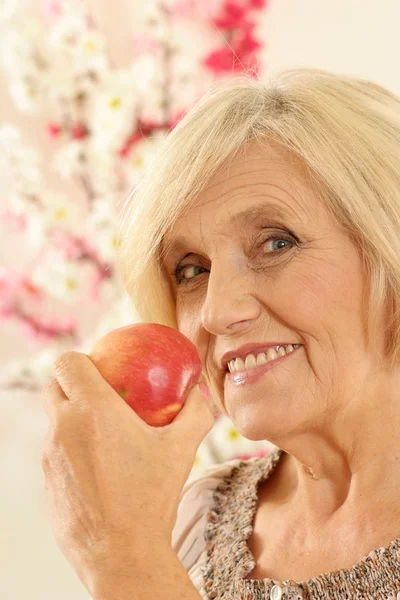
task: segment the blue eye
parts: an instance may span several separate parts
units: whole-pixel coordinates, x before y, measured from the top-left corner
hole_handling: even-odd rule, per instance
[[[269,242],[283,242],[287,244],[292,244],[293,246],[293,241],[285,239],[286,238],[276,237],[269,237],[271,238],[266,238],[268,239],[264,241],[263,246],[264,246]],[[277,250],[283,250],[287,248],[287,246],[282,246],[277,248],[279,249]]]
[[[177,267],[172,274],[175,278],[177,285],[183,284],[187,284],[194,280],[198,275],[193,274],[193,271],[196,271],[198,268],[201,272],[205,272],[209,270],[197,265],[187,264]],[[296,243],[293,239],[287,239],[281,235],[280,236],[274,235],[276,236],[269,236],[261,245],[262,248],[265,248],[266,244],[270,242],[283,242],[290,245],[281,246],[271,252],[264,253],[264,255],[281,253],[287,250]],[[184,278],[182,274],[186,270],[191,270],[192,272],[193,276],[185,277]]]

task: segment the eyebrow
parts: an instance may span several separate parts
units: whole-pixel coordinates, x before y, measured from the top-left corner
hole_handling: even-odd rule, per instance
[[[275,219],[284,220],[288,218],[287,212],[276,204],[269,203],[250,207],[240,213],[232,215],[228,222],[229,225],[234,224],[241,228],[245,229],[250,225],[254,225],[258,223],[263,219],[267,220],[271,220]],[[164,255],[164,260],[167,251],[172,254],[184,251],[188,248],[190,241],[186,238],[182,236],[179,236],[166,246],[164,246],[164,237],[160,245],[161,254]],[[275,224],[271,222],[271,226]]]
[[[260,219],[264,218],[275,219],[273,218],[284,219],[288,217],[287,213],[279,205],[268,203],[270,204],[258,205],[254,206],[247,209],[238,214],[232,215],[228,222],[229,224],[236,223],[241,227],[246,227],[255,223],[258,223]]]

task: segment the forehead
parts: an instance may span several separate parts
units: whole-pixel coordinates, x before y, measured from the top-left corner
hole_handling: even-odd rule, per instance
[[[173,228],[165,234],[163,241],[163,249],[168,253],[191,243],[198,232],[200,236],[220,230],[242,229],[250,225],[259,223],[262,216],[273,219],[290,219],[293,223],[306,223],[312,215],[315,219],[317,199],[313,195],[305,169],[298,159],[283,149],[274,148],[262,149],[253,145],[221,168],[211,179],[202,191],[185,211],[177,220]]]

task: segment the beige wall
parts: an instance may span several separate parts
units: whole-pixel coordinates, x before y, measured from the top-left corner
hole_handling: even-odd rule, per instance
[[[400,94],[400,72],[398,66],[398,59],[400,47],[399,25],[400,13],[400,3],[396,0],[333,0],[272,0],[265,33],[269,44],[267,63],[272,70],[290,66],[313,66],[370,78]]]
[[[47,428],[46,418],[39,407],[38,398],[28,394],[4,393],[0,395],[0,599],[8,600],[85,600],[88,595],[55,544],[48,521],[39,463],[40,445]],[[398,31],[400,20],[400,3],[396,0],[309,0],[271,0],[271,8],[261,27],[268,45],[265,60],[268,72],[287,66],[305,65],[331,69],[368,77],[400,94],[400,72],[397,59],[400,54],[400,38]],[[130,23],[138,23],[143,4],[142,0],[90,0],[90,4],[95,7],[98,23],[106,29],[117,61],[122,62],[128,50],[131,32]],[[17,327],[2,326],[0,352],[2,361],[34,351],[30,345],[24,342]],[[33,139],[44,134],[38,125],[18,115],[5,93],[5,82],[0,72],[0,121],[10,120],[19,122]],[[2,230],[0,238],[0,264],[27,264],[27,252]],[[6,193],[4,178],[0,183],[1,189]]]

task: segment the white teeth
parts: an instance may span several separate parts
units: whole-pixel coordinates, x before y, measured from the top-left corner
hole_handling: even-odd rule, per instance
[[[245,368],[247,369],[251,367],[255,367],[257,365],[256,360],[256,358],[251,354],[250,354],[246,357],[245,362]]]
[[[276,349],[275,351],[275,348],[268,348],[266,356],[267,356],[267,360],[270,361],[275,359],[279,357],[278,356]]]
[[[247,370],[284,356],[292,352],[299,347],[298,343],[294,345],[289,344],[285,346],[278,346],[274,348],[269,348],[266,353],[259,353],[256,358],[252,353],[246,356],[245,360],[239,357],[230,361],[228,364],[229,371],[233,373],[235,372]]]
[[[235,371],[245,370],[245,362],[240,358],[238,358],[233,361],[235,364]]]
[[[266,363],[267,362],[268,362],[265,354],[263,353],[259,353],[257,356],[257,365],[261,365]]]

